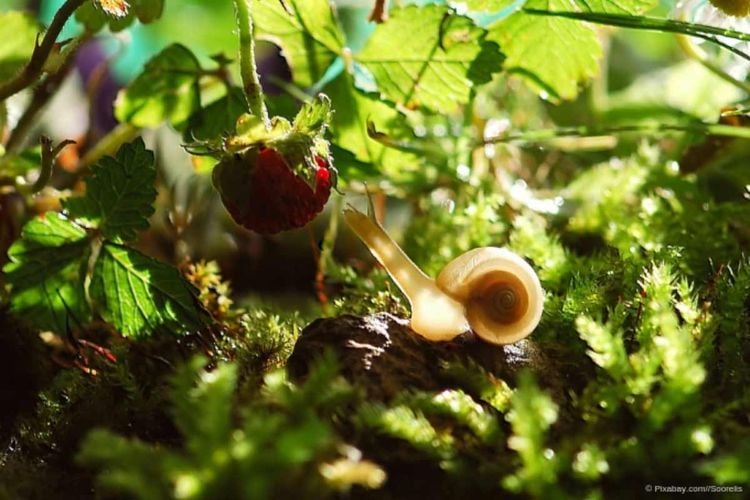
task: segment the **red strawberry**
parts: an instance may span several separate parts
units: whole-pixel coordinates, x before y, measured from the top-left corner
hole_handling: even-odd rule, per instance
[[[271,234],[304,226],[321,212],[330,195],[332,184],[332,177],[327,160],[319,156],[315,158],[318,167],[315,171],[315,190],[302,178],[293,171],[283,156],[273,148],[264,147],[251,149],[223,160],[218,164],[213,173],[214,183],[221,194],[222,200],[235,221],[246,228],[264,234]]]

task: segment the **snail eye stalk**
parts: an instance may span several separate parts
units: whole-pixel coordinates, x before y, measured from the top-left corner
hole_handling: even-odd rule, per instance
[[[344,218],[352,229],[366,245],[408,299],[411,306],[411,328],[426,339],[437,341],[449,340],[468,330],[472,330],[485,341],[496,344],[513,343],[529,335],[541,320],[544,294],[535,271],[519,256],[507,250],[493,247],[477,248],[463,254],[448,264],[435,280],[429,277],[409,258],[371,214],[366,215],[351,207],[344,210]]]

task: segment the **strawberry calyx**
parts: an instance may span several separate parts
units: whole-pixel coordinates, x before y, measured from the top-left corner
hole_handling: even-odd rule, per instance
[[[256,148],[271,148],[280,153],[293,171],[314,189],[316,184],[317,158],[325,159],[330,168],[330,157],[329,144],[324,136],[331,119],[330,98],[320,93],[312,102],[305,103],[292,123],[283,117],[275,116],[270,121],[270,126],[258,117],[250,114],[244,114],[237,121],[235,135],[226,139],[224,146],[228,155]]]
[[[220,194],[224,205],[237,223],[249,229],[266,235],[303,226],[321,212],[337,182],[336,171],[332,164],[328,142],[324,136],[331,118],[330,100],[322,93],[311,102],[303,105],[293,122],[277,116],[267,120],[252,114],[243,114],[237,121],[234,135],[224,138],[219,149],[212,149],[210,144],[194,144],[196,148],[219,159],[213,171],[213,182]]]

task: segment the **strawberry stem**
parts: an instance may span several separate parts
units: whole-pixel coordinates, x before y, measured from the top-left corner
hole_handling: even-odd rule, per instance
[[[263,94],[255,56],[254,27],[251,11],[251,0],[234,0],[240,40],[240,69],[244,92],[248,102],[250,112],[262,119],[267,128],[270,128],[270,122]]]

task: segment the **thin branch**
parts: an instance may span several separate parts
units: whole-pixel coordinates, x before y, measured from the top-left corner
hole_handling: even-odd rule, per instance
[[[38,114],[58,91],[62,83],[68,75],[71,69],[80,45],[90,36],[86,34],[73,41],[67,49],[64,60],[56,70],[50,74],[37,85],[33,92],[31,100],[18,121],[10,136],[6,145],[6,151],[11,152],[19,150],[24,146],[25,139],[34,123]]]
[[[629,133],[648,134],[664,134],[672,132],[683,133],[697,133],[709,135],[750,139],[750,129],[728,125],[716,124],[697,123],[693,124],[647,124],[606,127],[590,127],[586,126],[543,129],[513,133],[480,141],[477,145],[516,142],[525,142],[529,143],[550,141],[564,137],[587,137]]]
[[[630,28],[681,33],[694,36],[705,36],[709,35],[726,37],[743,41],[750,41],[750,33],[708,25],[683,21],[645,16],[639,16],[590,12],[551,11],[541,9],[523,8],[524,13],[552,17],[559,17],[582,20],[600,24]]]
[[[368,18],[369,21],[377,23],[382,23],[386,21],[388,17],[387,0],[375,0],[373,8]]]
[[[55,46],[57,38],[68,20],[73,14],[86,0],[67,0],[63,6],[58,10],[45,34],[41,44],[36,43],[30,59],[26,66],[14,77],[0,85],[0,102],[6,99],[34,83],[42,72],[45,64]]]
[[[51,139],[46,136],[42,136],[40,139],[41,147],[41,166],[39,176],[37,180],[31,188],[31,193],[36,193],[42,190],[47,184],[52,176],[55,160],[61,151],[67,146],[75,143],[74,141],[66,140],[62,142],[53,148]]]
[[[264,100],[263,93],[257,68],[255,53],[254,28],[250,4],[251,0],[234,0],[240,41],[240,68],[244,92],[248,101],[250,112],[261,118],[266,126],[270,129],[270,122],[267,109]]]
[[[719,46],[746,60],[750,60],[749,55],[725,42],[721,41],[718,37],[724,37],[744,41],[750,41],[750,34],[737,31],[700,24],[667,19],[663,19],[651,17],[589,12],[552,11],[539,9],[523,8],[522,12],[532,15],[556,17],[586,21],[598,24],[634,29],[676,33],[692,36],[706,40]]]
[[[739,80],[735,78],[712,61],[708,54],[695,44],[693,38],[689,36],[681,34],[675,34],[679,46],[686,55],[698,62],[707,69],[719,77],[731,84],[737,87],[746,93],[750,94],[750,85],[746,82]]]

